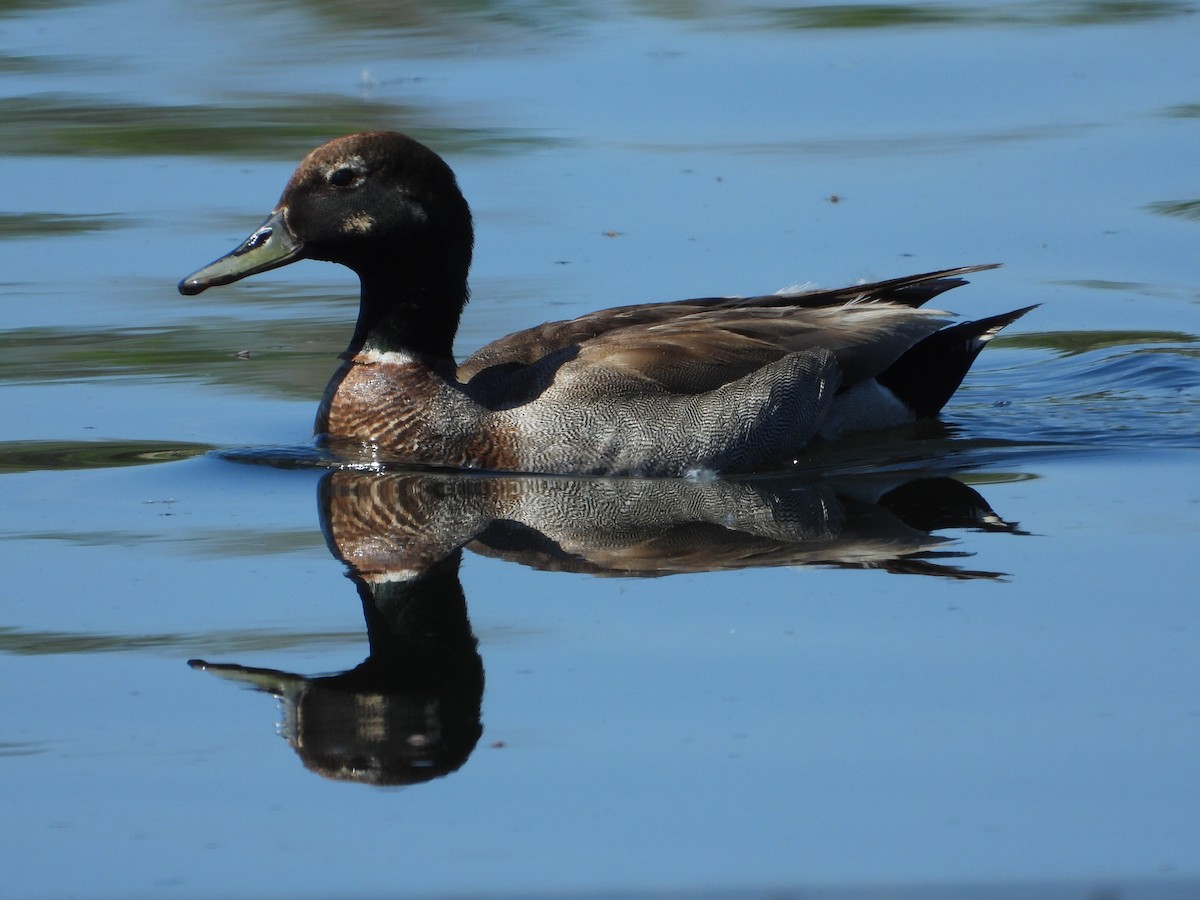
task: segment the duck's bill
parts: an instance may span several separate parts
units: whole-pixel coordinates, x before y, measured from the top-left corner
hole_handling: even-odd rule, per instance
[[[190,275],[178,284],[178,290],[185,295],[195,295],[210,287],[231,283],[251,275],[283,266],[303,257],[303,244],[295,238],[287,227],[284,207],[274,211],[251,235],[231,252]]]

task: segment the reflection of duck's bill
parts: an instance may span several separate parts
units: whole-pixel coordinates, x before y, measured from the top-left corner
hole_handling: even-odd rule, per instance
[[[192,668],[212,673],[228,680],[278,696],[284,695],[290,687],[294,687],[303,682],[303,677],[271,669],[245,667],[235,664],[213,663],[198,659],[190,659],[187,664]]]
[[[195,295],[210,287],[231,283],[251,275],[286,265],[303,257],[303,245],[292,233],[286,222],[287,207],[281,206],[272,212],[264,222],[231,252],[190,275],[179,283],[178,290],[185,295]]]

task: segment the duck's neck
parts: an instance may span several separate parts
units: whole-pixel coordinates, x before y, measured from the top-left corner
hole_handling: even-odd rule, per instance
[[[401,452],[418,461],[446,461],[464,459],[462,447],[430,422],[460,409],[462,398],[451,348],[463,301],[462,294],[432,293],[428,288],[408,287],[401,295],[395,291],[396,279],[372,280],[362,276],[362,294],[359,317],[352,340],[327,388],[316,418],[315,433],[332,438],[358,441]]]
[[[351,360],[362,355],[398,354],[425,362],[433,368],[454,367],[453,342],[467,297],[466,282],[445,284],[413,285],[397,296],[395,285],[402,282],[389,276],[376,276],[361,272],[361,294],[359,315],[353,337],[342,358]]]

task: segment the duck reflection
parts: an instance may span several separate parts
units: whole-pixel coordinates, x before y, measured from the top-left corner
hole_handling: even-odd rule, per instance
[[[973,488],[949,477],[856,476],[827,480],[712,481],[554,478],[335,471],[322,478],[318,491],[322,530],[332,554],[345,563],[362,602],[370,654],[358,667],[338,674],[312,677],[275,670],[192,660],[190,665],[275,695],[285,707],[282,733],[310,770],[333,779],[392,786],[422,782],[457,770],[480,740],[484,672],[459,575],[463,549],[545,570],[637,577],[779,565],[820,565],[961,578],[997,578],[999,573],[961,569],[950,562],[967,554],[947,549],[950,539],[932,532],[963,528],[1014,532]]]

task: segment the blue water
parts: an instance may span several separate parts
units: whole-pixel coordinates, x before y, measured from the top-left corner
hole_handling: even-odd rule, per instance
[[[133,2],[7,5],[0,13],[0,154],[10,171],[0,208],[0,572],[0,796],[5,797],[0,894],[13,897],[640,894],[650,890],[756,896],[1188,897],[1200,895],[1200,676],[1197,538],[1200,533],[1200,344],[1197,8],[1189,3],[812,6],[769,4],[185,4]],[[472,297],[457,344],[463,354],[512,329],[615,304],[881,278],[965,263],[1005,262],[944,299],[969,316],[1042,303],[986,351],[938,426],[807,462],[793,473],[744,485],[594,485],[328,472],[307,443],[315,406],[355,314],[349,273],[308,262],[191,299],[174,292],[179,278],[234,246],[272,207],[293,165],[312,146],[342,131],[405,129],[446,155],[474,208],[478,235]],[[347,575],[346,558],[424,571],[432,589],[415,605]],[[408,613],[438,640],[414,644],[415,630],[364,620],[363,591]],[[622,502],[659,513],[631,524],[594,512]],[[820,509],[827,517],[784,526],[764,510]]]

